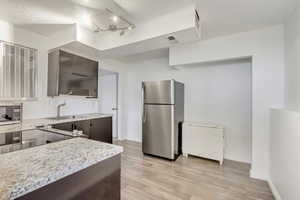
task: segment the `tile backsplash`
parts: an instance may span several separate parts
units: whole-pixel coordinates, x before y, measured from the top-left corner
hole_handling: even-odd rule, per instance
[[[56,116],[57,112],[57,105],[66,102],[66,106],[62,107],[61,112],[62,115],[75,115],[80,114],[95,113],[99,112],[99,101],[97,100],[91,100],[79,98],[73,98],[75,99],[67,98],[43,98],[38,101],[26,102],[24,102],[23,107],[23,119],[30,119]]]

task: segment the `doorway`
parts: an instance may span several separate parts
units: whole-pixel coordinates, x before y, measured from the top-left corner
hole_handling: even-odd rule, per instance
[[[100,69],[99,78],[99,85],[98,90],[100,102],[99,105],[99,112],[104,114],[108,114],[112,115],[113,119],[113,136],[114,140],[119,138],[118,131],[118,88],[119,74],[116,72],[111,71],[102,69]]]

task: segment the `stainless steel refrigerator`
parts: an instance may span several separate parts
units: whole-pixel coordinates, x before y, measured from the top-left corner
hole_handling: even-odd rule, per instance
[[[165,80],[163,81],[156,81],[144,82],[142,83],[143,93],[143,106],[142,129],[142,149],[144,154],[148,154],[174,160],[177,158],[181,150],[181,126],[184,120],[184,84],[173,80]]]

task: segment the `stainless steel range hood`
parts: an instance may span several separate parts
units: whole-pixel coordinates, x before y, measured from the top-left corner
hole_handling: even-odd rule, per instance
[[[91,98],[97,98],[98,94],[98,62],[79,56],[61,50],[57,50],[48,54],[48,96],[60,96],[64,95],[83,96]]]

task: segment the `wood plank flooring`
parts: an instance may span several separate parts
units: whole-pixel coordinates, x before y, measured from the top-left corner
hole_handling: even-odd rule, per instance
[[[186,158],[181,156],[174,162],[149,156],[144,156],[142,152],[140,143],[129,141],[117,141],[114,143],[123,146],[125,151],[122,156],[122,200],[270,200],[274,199],[266,182],[249,178],[249,165],[231,161],[225,161],[223,166],[219,166],[218,162],[192,157]]]

